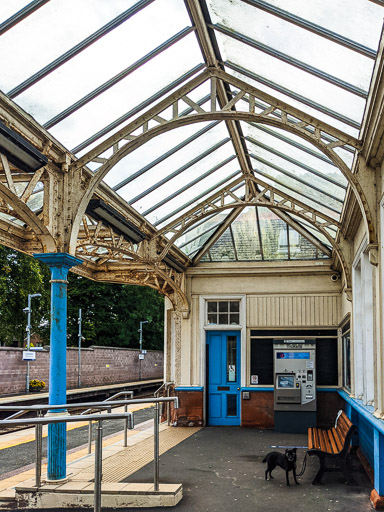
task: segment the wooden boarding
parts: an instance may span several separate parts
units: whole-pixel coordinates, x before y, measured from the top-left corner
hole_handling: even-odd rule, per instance
[[[356,428],[349,419],[344,411],[340,410],[337,416],[334,427],[327,429],[323,429],[311,426],[308,430],[308,455],[314,455],[318,456],[320,463],[320,468],[312,484],[320,484],[324,472],[342,471],[348,482],[354,482],[348,470],[347,463],[347,457],[351,441],[352,435]]]

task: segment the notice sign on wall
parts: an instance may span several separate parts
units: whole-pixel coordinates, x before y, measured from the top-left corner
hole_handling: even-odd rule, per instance
[[[32,360],[36,360],[36,352],[32,351],[23,351],[23,360],[28,360],[26,361]]]
[[[258,384],[258,375],[251,375],[251,384]]]

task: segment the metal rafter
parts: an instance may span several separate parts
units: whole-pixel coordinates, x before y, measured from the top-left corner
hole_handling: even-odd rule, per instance
[[[217,47],[214,43],[208,29],[204,13],[198,0],[185,0],[186,5],[193,23],[196,28],[196,34],[198,38],[203,55],[209,67],[219,68],[221,60]],[[238,158],[241,169],[244,174],[251,173],[251,167],[245,146],[243,145],[241,129],[237,122],[227,121],[226,125],[231,137],[235,152]],[[228,92],[223,82],[217,84],[217,96],[220,107],[227,104],[229,100]],[[211,102],[215,102],[214,95]]]
[[[176,240],[192,226],[197,222],[204,218],[212,215],[229,208],[233,208],[249,206],[263,206],[280,209],[294,214],[306,220],[312,224],[330,240],[330,235],[326,232],[325,228],[331,225],[339,228],[339,223],[330,217],[317,211],[305,204],[297,200],[252,176],[248,176],[245,181],[242,177],[235,180],[227,186],[167,225],[162,228],[154,238],[155,239],[166,234],[171,235],[168,242],[159,256],[159,260],[163,259],[170,248]],[[243,197],[233,191],[233,187],[242,183],[246,186],[246,195]],[[258,185],[259,190],[255,196],[250,191],[249,181],[252,181]]]
[[[242,0],[243,2],[255,7],[263,10],[286,21],[318,35],[363,55],[374,60],[376,56],[376,51],[359,43],[307,20],[270,4],[262,0]]]
[[[82,41],[63,54],[46,66],[11,90],[6,94],[11,98],[13,98],[20,94],[62,65],[77,55],[102,37],[126,21],[131,17],[155,0],[141,0],[133,6],[119,15]]]
[[[34,0],[28,4],[20,10],[6,20],[0,24],[0,36],[8,30],[24,19],[30,15],[45,4],[51,0]]]

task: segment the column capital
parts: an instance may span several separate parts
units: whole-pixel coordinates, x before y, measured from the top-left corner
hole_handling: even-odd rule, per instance
[[[75,257],[67,253],[38,253],[33,255],[33,257],[46,264],[50,267],[64,267],[68,269],[72,267],[84,263],[81,259]]]

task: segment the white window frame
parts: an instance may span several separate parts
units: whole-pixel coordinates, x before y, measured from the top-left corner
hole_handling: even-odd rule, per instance
[[[365,237],[358,250],[354,260],[352,268],[353,294],[353,320],[352,324],[354,349],[354,393],[355,397],[362,400],[364,405],[375,405],[375,376],[374,339],[374,312],[373,289],[373,269],[369,261],[369,257],[367,251],[367,240]]]
[[[220,295],[216,294],[214,295],[204,295],[199,297],[200,340],[200,382],[204,383],[204,387],[206,390],[206,333],[209,331],[240,331],[241,368],[241,387],[245,387],[246,377],[246,295],[244,294],[238,295]],[[239,321],[239,325],[211,324],[207,324],[207,301],[240,301]]]

